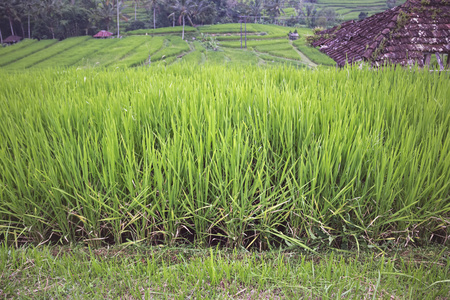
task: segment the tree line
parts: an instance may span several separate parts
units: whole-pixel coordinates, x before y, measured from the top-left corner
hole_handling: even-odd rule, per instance
[[[318,9],[316,5],[317,0],[251,0],[247,1],[227,0],[131,0],[127,1],[119,0],[0,0],[0,36],[16,35],[28,38],[47,39],[62,39],[74,36],[90,35],[104,29],[112,32],[148,28],[154,28],[181,25],[197,25],[239,22],[239,16],[245,15],[252,16],[247,22],[269,23],[293,26],[300,24],[312,27],[321,26],[325,27],[334,25],[339,21],[339,17],[333,9]],[[292,9],[288,17],[285,13],[286,6]]]

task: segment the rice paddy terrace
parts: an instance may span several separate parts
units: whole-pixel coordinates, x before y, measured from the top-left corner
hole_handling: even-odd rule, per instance
[[[70,38],[62,41],[52,40],[26,40],[15,45],[6,47],[0,48],[0,69],[15,70],[35,68],[62,67],[132,67],[148,65],[150,56],[151,64],[158,64],[169,65],[184,62],[199,64],[223,64],[268,65],[287,64],[299,67],[314,67],[319,64],[333,66],[335,62],[317,50],[306,45],[305,36],[312,33],[309,29],[303,28],[297,29],[301,35],[299,40],[291,42],[287,39],[287,33],[296,29],[272,25],[247,24],[247,49],[241,49],[240,32],[240,24],[224,24],[196,28],[190,27],[185,27],[186,41],[181,39],[181,27],[172,27],[156,29],[145,29],[127,32],[127,36],[120,39],[95,39],[89,36]],[[208,49],[211,42],[218,45],[217,52]]]
[[[387,5],[385,0],[348,0],[344,1],[332,0],[319,0],[314,5],[319,10],[329,8],[334,9],[343,21],[346,21],[354,19],[358,19],[359,14],[362,12],[372,15],[388,9]],[[134,1],[125,1],[126,6],[122,12],[130,19],[124,24],[134,21],[135,12]],[[147,21],[151,18],[145,8],[141,7],[138,4],[136,11],[136,20]],[[296,15],[295,9],[291,7],[287,2],[284,5],[284,16]],[[396,5],[404,4],[405,0],[397,0]]]
[[[335,0],[318,0],[317,6],[320,8],[330,8],[335,10],[337,14],[341,15],[343,21],[346,21],[354,19],[358,19],[359,13],[364,12],[368,14],[368,15],[372,15],[383,11],[389,8],[387,6],[385,0],[347,0],[343,1]],[[404,0],[397,0],[396,5],[399,5],[405,2]]]

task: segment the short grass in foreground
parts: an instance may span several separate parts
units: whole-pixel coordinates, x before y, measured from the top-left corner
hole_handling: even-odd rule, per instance
[[[0,248],[0,297],[22,299],[37,298],[70,299],[142,299],[336,299],[448,299],[450,295],[450,259],[448,249],[431,247],[420,249],[409,248],[384,254],[363,252],[359,255],[331,252],[318,255],[303,254],[298,249],[256,253],[239,250],[228,250],[184,248],[130,246],[126,247],[101,248],[97,249],[41,246],[16,249],[4,246]]]

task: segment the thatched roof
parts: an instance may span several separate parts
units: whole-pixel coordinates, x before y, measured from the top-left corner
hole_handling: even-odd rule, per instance
[[[10,36],[3,40],[4,43],[16,43],[22,40],[22,37],[13,35]]]
[[[411,65],[416,63],[421,66],[429,62],[431,54],[440,54],[439,61],[446,54],[450,54],[450,0],[408,0],[402,5],[372,16],[360,21],[349,21],[330,29],[317,33],[316,40],[311,44],[316,47],[320,47],[320,51],[326,54],[336,61],[339,66],[343,66],[347,61],[351,63],[363,60],[368,61],[375,65],[379,65],[388,62],[405,65]]]
[[[96,38],[107,38],[112,36],[114,34],[110,32],[105,30],[101,30],[101,31],[94,35],[93,37]]]

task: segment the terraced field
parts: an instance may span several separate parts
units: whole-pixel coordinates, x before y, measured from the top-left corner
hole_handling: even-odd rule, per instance
[[[368,13],[368,15],[372,15],[383,11],[389,8],[386,5],[386,1],[380,0],[348,0],[344,1],[334,0],[318,0],[318,7],[323,8],[331,8],[335,10],[341,16],[343,21],[358,19],[359,14],[362,12]],[[403,4],[406,0],[397,0],[397,5]]]
[[[320,11],[321,9],[328,8],[334,9],[342,21],[346,21],[354,19],[358,19],[359,13],[364,12],[370,15],[381,12],[387,9],[386,0],[347,0],[343,1],[333,0],[318,0],[315,7]],[[126,28],[135,18],[134,1],[125,1],[126,7],[123,12],[129,19],[128,21],[123,23]],[[149,16],[145,8],[138,5],[136,15],[137,20],[148,22]],[[290,7],[286,0],[283,8],[284,12],[283,16],[288,17],[294,16],[297,14],[294,8]],[[397,0],[397,5],[403,4],[406,0]],[[149,32],[149,29],[145,30],[141,32]],[[245,2],[250,0],[244,0]],[[169,31],[169,29],[164,29]]]
[[[241,49],[240,30],[240,24],[222,24],[211,26],[205,26],[197,28],[187,27],[187,40],[181,40],[181,27],[162,28],[146,32],[142,30],[135,31],[120,39],[96,39],[84,36],[67,39],[59,42],[55,40],[45,40],[41,41],[27,40],[12,46],[0,48],[0,67],[9,70],[20,70],[32,68],[67,67],[108,67],[121,68],[148,65],[150,57],[150,63],[168,65],[176,63],[213,64],[238,64],[267,66],[280,64],[293,65],[299,67],[315,67],[319,65],[334,65],[333,61],[316,49],[307,46],[304,37],[312,32],[307,28],[298,28],[301,38],[293,43],[287,40],[287,33],[296,29],[272,25],[248,24],[247,49]],[[201,42],[209,36],[218,46],[218,51],[207,49],[206,42]],[[241,43],[245,47],[245,40]]]

